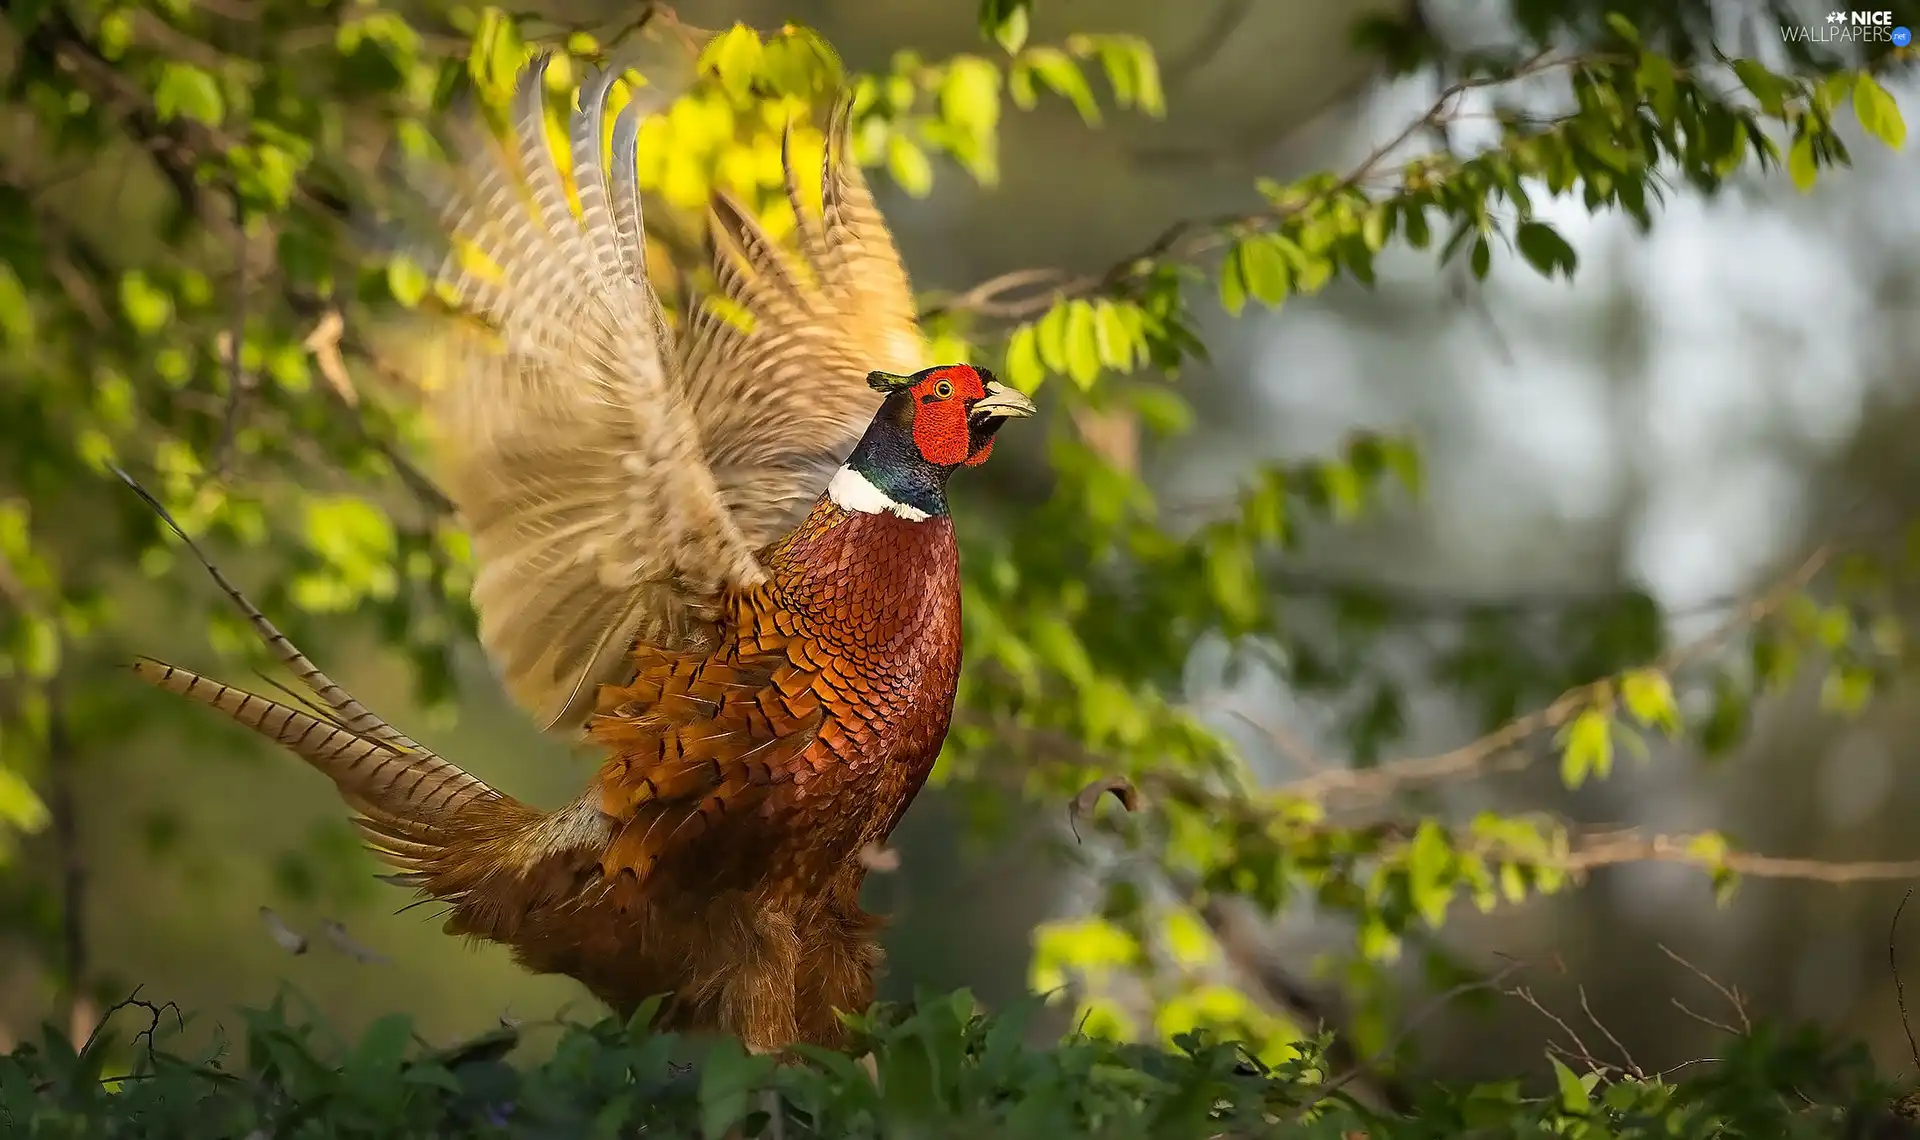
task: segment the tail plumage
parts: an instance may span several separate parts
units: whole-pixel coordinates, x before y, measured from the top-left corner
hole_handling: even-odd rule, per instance
[[[134,674],[147,683],[210,707],[296,754],[333,782],[375,854],[401,872],[392,879],[454,904],[449,929],[497,939],[509,938],[530,904],[553,893],[536,869],[557,855],[593,853],[597,816],[574,808],[547,815],[505,795],[397,730],[365,707],[317,667],[236,588],[150,493],[129,475],[116,469],[116,474],[161,517],[253,627],[262,642],[311,694],[315,702],[305,708],[243,690],[161,661],[144,658],[134,664]]]

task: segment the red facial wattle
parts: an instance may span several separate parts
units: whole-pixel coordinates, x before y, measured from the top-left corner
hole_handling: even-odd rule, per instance
[[[973,403],[986,395],[985,385],[978,371],[970,366],[957,365],[931,371],[911,389],[915,407],[912,432],[916,448],[929,463],[948,467],[976,464],[985,458],[984,452],[975,453],[968,413]]]

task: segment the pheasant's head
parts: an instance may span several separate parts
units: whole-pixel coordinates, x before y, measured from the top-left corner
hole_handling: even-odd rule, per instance
[[[945,483],[956,468],[981,464],[989,457],[997,431],[1006,419],[1031,416],[1036,408],[1027,397],[995,380],[990,372],[964,364],[933,367],[906,377],[877,371],[869,374],[869,385],[887,395],[862,439],[829,485],[829,497],[844,509],[869,513],[887,512],[915,522],[947,513]]]

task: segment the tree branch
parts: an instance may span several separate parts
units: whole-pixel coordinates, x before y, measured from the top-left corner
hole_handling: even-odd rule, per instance
[[[1562,727],[1592,703],[1603,687],[1613,684],[1610,676],[1567,691],[1543,708],[1521,716],[1465,746],[1437,755],[1389,762],[1370,769],[1336,769],[1315,774],[1280,786],[1279,794],[1318,801],[1340,794],[1377,799],[1416,785],[1478,773],[1537,734]],[[1677,650],[1655,663],[1656,668],[1667,672],[1693,662],[1718,649],[1739,632],[1772,614],[1805,587],[1827,563],[1832,553],[1832,546],[1822,545],[1791,574],[1749,602],[1707,636]]]
[[[1041,315],[1061,299],[1117,291],[1162,259],[1191,260],[1224,244],[1226,232],[1273,228],[1316,204],[1356,188],[1380,175],[1390,156],[1417,134],[1453,121],[1458,100],[1468,92],[1543,74],[1601,62],[1603,58],[1591,55],[1554,57],[1542,52],[1521,63],[1512,73],[1461,80],[1446,87],[1422,115],[1377,147],[1327,189],[1291,204],[1172,223],[1145,245],[1096,273],[1072,274],[1062,269],[1024,268],[991,278],[952,298],[925,308],[923,319],[964,312],[1007,320],[1023,320]]]

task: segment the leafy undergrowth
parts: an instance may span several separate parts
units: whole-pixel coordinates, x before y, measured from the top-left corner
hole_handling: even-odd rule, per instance
[[[1281,1137],[1377,1140],[1454,1137],[1696,1138],[1918,1137],[1895,1089],[1873,1076],[1864,1048],[1838,1045],[1813,1032],[1760,1028],[1729,1041],[1718,1057],[1666,1078],[1597,1071],[1583,1076],[1557,1058],[1541,1067],[1541,1092],[1523,1092],[1521,1082],[1426,1088],[1407,1114],[1377,1115],[1350,1098],[1347,1084],[1314,1064],[1321,1042],[1298,1061],[1265,1069],[1231,1045],[1189,1038],[1173,1051],[1076,1038],[1044,1050],[1025,1044],[1031,1009],[978,1018],[964,993],[905,1010],[881,1010],[861,1025],[878,1080],[848,1055],[810,1054],[806,1065],[778,1066],[724,1041],[686,1065],[690,1042],[647,1029],[645,1012],[634,1021],[562,1026],[547,1059],[522,1066],[507,1061],[521,1033],[506,1028],[450,1050],[423,1048],[402,1016],[380,1020],[356,1043],[338,1043],[321,1027],[290,1022],[281,1008],[248,1013],[242,1046],[211,1045],[195,1056],[172,1049],[183,1023],[173,1008],[127,1002],[101,1033],[78,1049],[53,1030],[0,1060],[0,1135],[23,1138],[146,1137],[184,1140],[413,1137],[741,1137],[1167,1138]]]

